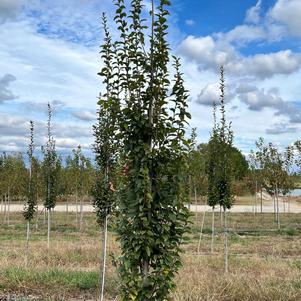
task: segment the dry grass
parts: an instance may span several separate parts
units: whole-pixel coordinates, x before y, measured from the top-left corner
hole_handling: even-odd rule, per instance
[[[197,255],[197,244],[202,216],[199,213],[197,223],[192,226],[192,232],[189,236],[189,242],[183,246],[183,266],[176,280],[177,288],[172,297],[174,301],[193,301],[206,300],[210,301],[279,300],[301,300],[301,215],[281,215],[283,228],[280,232],[275,229],[274,218],[272,214],[257,215],[249,214],[230,214],[229,219],[229,225],[231,229],[230,242],[230,272],[227,276],[223,272],[223,241],[218,217],[215,253],[212,257],[209,253],[210,245],[210,215],[205,218],[204,233],[201,244],[201,253]],[[33,225],[32,238],[30,244],[30,255],[27,266],[24,253],[25,247],[24,237],[25,233],[25,227],[21,214],[11,214],[10,226],[2,222],[4,216],[0,215],[1,226],[0,231],[0,295],[14,294],[28,298],[19,300],[30,300],[30,296],[38,298],[37,300],[96,300],[98,287],[98,279],[100,244],[100,234],[93,214],[86,214],[84,218],[85,226],[81,233],[77,230],[73,213],[66,218],[65,213],[54,213],[51,249],[47,251],[46,234],[46,227],[41,216],[38,231]],[[116,300],[118,293],[118,280],[114,268],[109,261],[107,287],[107,300]],[[109,253],[118,254],[119,249],[112,233],[109,237]]]

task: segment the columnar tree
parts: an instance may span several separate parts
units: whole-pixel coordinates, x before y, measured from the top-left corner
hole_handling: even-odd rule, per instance
[[[219,146],[217,156],[218,166],[216,175],[217,181],[217,187],[219,203],[222,208],[224,212],[224,235],[225,267],[225,272],[228,272],[228,251],[227,218],[227,209],[230,209],[233,203],[232,186],[232,164],[230,155],[233,142],[233,133],[231,129],[231,124],[226,124],[225,109],[225,87],[224,70],[223,65],[220,69],[220,87],[221,95],[220,93],[221,107],[221,118],[218,133],[218,144]]]
[[[104,62],[104,66],[99,74],[104,78],[103,82],[105,86],[105,92],[100,96],[99,101],[98,120],[97,124],[93,126],[95,140],[94,149],[96,160],[96,179],[93,191],[93,203],[97,216],[97,220],[102,230],[102,243],[101,266],[100,289],[100,301],[104,300],[106,263],[107,243],[107,234],[108,218],[114,208],[116,200],[116,195],[114,185],[115,174],[118,155],[118,141],[116,137],[117,131],[117,119],[120,109],[120,105],[116,85],[113,67],[116,62],[113,59],[113,48],[112,39],[108,30],[106,17],[104,14],[102,19],[105,37],[104,42],[101,48],[101,56]]]
[[[212,209],[212,214],[211,237],[211,253],[215,252],[214,251],[215,224],[215,208],[219,203],[218,194],[217,192],[216,173],[218,165],[217,164],[218,138],[218,131],[216,117],[216,104],[214,101],[213,106],[213,129],[208,144],[208,148],[206,160],[206,171],[208,179],[208,184],[207,203]]]
[[[226,210],[231,208],[233,202],[232,191],[232,173],[231,150],[233,142],[233,133],[231,129],[231,125],[226,123],[225,108],[225,91],[224,68],[220,67],[220,120],[218,124],[214,121],[214,124],[212,136],[209,143],[211,143],[211,148],[208,163],[208,204],[214,208],[218,204],[222,207],[224,214],[224,240],[225,262],[225,272],[228,272],[228,249],[227,226],[227,212]],[[214,106],[214,120],[216,119],[215,114],[216,109]]]
[[[59,172],[60,165],[60,161],[57,155],[55,147],[55,141],[52,134],[52,110],[50,104],[48,103],[48,110],[47,133],[47,141],[45,146],[42,150],[44,155],[43,165],[45,197],[44,206],[47,211],[48,219],[47,244],[48,248],[49,248],[50,243],[51,219],[51,210],[55,207],[56,203],[57,193],[57,188]]]
[[[35,213],[37,209],[37,200],[36,185],[37,179],[35,159],[33,155],[34,149],[34,125],[33,121],[30,121],[30,141],[28,147],[29,170],[28,183],[27,196],[25,205],[23,213],[24,217],[27,222],[26,246],[26,261],[27,263],[28,253],[28,249],[30,230],[30,223],[33,218]]]
[[[132,0],[129,12],[126,8],[123,0],[116,0],[117,7],[115,19],[121,37],[113,46],[115,52],[110,52],[112,57],[110,66],[116,74],[111,82],[117,84],[114,90],[122,106],[118,121],[119,136],[123,143],[122,156],[126,162],[125,171],[119,194],[118,235],[123,255],[118,259],[119,271],[122,281],[122,300],[165,300],[174,286],[173,278],[180,265],[180,247],[187,224],[188,212],[184,204],[187,200],[185,172],[187,168],[186,158],[188,141],[184,138],[186,123],[190,116],[187,110],[187,95],[180,70],[179,58],[173,57],[174,79],[172,84],[168,70],[170,60],[168,44],[166,40],[168,26],[167,21],[168,12],[166,8],[170,3],[166,0],[160,0],[155,12],[154,2],[152,1],[150,36],[149,42],[145,41],[148,29],[142,15],[142,0]]]

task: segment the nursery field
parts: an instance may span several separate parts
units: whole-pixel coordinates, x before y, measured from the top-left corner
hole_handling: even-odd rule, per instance
[[[216,214],[216,233],[214,253],[210,253],[211,235],[211,214],[206,213],[203,226],[203,234],[199,242],[203,213],[199,213],[191,218],[191,231],[188,235],[187,243],[183,245],[183,266],[176,279],[177,288],[171,299],[175,301],[189,301],[206,300],[210,301],[279,300],[301,300],[301,214],[281,214],[281,230],[278,232],[273,214],[229,213],[229,272],[226,276],[223,272],[223,236],[220,225],[220,215]],[[37,223],[33,221],[29,251],[30,255],[26,263],[25,248],[25,236],[26,228],[21,213],[11,213],[9,224],[4,221],[4,216],[0,213],[0,300],[96,300],[98,293],[100,250],[100,232],[93,213],[84,213],[82,231],[78,230],[74,213],[53,212],[53,216],[50,249],[47,249],[47,227],[41,214]],[[114,221],[110,220],[108,248],[109,255],[106,288],[106,300],[118,300],[119,281],[112,263],[113,256],[118,256],[119,248],[114,235]]]

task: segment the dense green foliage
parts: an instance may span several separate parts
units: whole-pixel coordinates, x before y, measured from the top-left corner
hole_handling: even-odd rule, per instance
[[[149,47],[145,40],[147,33],[146,21],[142,16],[142,0],[133,0],[128,11],[123,0],[118,0],[115,20],[120,36],[119,40],[112,42],[109,32],[105,29],[105,42],[102,48],[102,55],[104,62],[104,68],[100,74],[103,76],[106,87],[106,94],[100,99],[99,125],[108,125],[106,130],[95,127],[96,149],[101,150],[96,152],[98,164],[103,167],[105,189],[99,199],[101,208],[106,208],[106,204],[110,204],[110,193],[108,189],[108,177],[109,165],[115,158],[111,149],[114,145],[114,136],[115,116],[118,115],[118,139],[124,144],[119,154],[124,163],[124,176],[120,179],[118,203],[118,234],[122,252],[122,256],[117,260],[119,274],[122,280],[122,300],[165,300],[174,286],[173,278],[180,265],[180,247],[187,224],[188,211],[183,204],[187,201],[185,182],[187,170],[186,155],[189,143],[185,138],[185,126],[190,115],[186,110],[187,93],[183,85],[179,59],[173,57],[174,79],[171,83],[168,67],[170,61],[168,44],[166,40],[168,12],[166,8],[170,3],[166,0],[161,0],[155,11],[151,11],[151,19]],[[116,110],[121,103],[120,112]]]
[[[213,115],[214,123],[212,133],[208,145],[207,169],[208,179],[208,205],[212,207],[219,205],[225,209],[231,208],[233,200],[232,191],[232,179],[233,165],[231,155],[233,151],[232,142],[233,144],[233,134],[231,128],[231,124],[227,125],[225,117],[225,109],[224,98],[225,94],[224,71],[223,67],[221,67],[221,72],[220,89],[221,93],[220,100],[220,121],[216,123],[216,105],[213,106]]]
[[[103,82],[105,86],[105,92],[100,97],[99,101],[98,120],[97,124],[93,126],[95,140],[94,149],[97,167],[96,178],[95,184],[93,190],[93,202],[97,215],[99,224],[103,225],[106,218],[111,212],[116,204],[116,195],[114,186],[116,169],[118,158],[118,151],[119,147],[118,138],[116,137],[118,128],[117,119],[120,109],[120,105],[115,80],[113,55],[114,51],[111,37],[107,25],[107,20],[105,15],[102,17],[105,37],[104,42],[101,48],[101,55],[104,65],[99,75],[103,78]]]
[[[37,192],[36,188],[37,182],[37,162],[34,156],[33,157],[34,147],[34,125],[33,121],[30,121],[30,142],[28,148],[29,168],[28,183],[27,198],[25,206],[23,213],[25,219],[29,221],[33,218],[35,211],[36,213],[37,199]]]
[[[45,197],[44,206],[49,210],[55,207],[58,190],[59,177],[59,173],[61,164],[60,160],[57,155],[55,148],[55,141],[52,135],[51,128],[51,123],[52,113],[51,108],[49,103],[48,106],[48,119],[47,123],[48,135],[48,139],[46,145],[43,149],[44,158],[42,165],[44,180],[44,193]]]

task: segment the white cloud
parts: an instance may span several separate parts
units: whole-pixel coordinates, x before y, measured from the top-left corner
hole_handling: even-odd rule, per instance
[[[239,98],[243,103],[247,104],[250,110],[259,111],[266,107],[277,108],[281,106],[284,102],[282,98],[278,95],[278,90],[274,89],[268,90],[270,91],[265,91],[265,89],[260,89],[254,86],[242,85],[237,88],[237,90]]]
[[[269,13],[269,17],[273,20],[281,23],[285,25],[289,29],[290,33],[294,35],[301,36],[301,1],[299,0],[278,0],[274,6],[270,11]]]
[[[245,57],[239,54],[230,44],[217,41],[214,40],[211,36],[201,37],[188,36],[181,44],[179,47],[179,52],[186,57],[198,63],[200,69],[209,69],[214,71],[218,70],[220,65],[224,65],[228,73],[240,76],[253,76],[262,79],[272,77],[277,74],[290,74],[298,71],[301,65],[301,54],[292,52],[291,50],[286,50],[273,53],[252,55]]]
[[[92,121],[96,120],[96,116],[97,117],[95,112],[90,111],[86,110],[82,110],[84,111],[77,111],[72,113],[73,116],[81,120],[86,121]]]
[[[179,52],[185,56],[199,63],[204,69],[212,68],[217,69],[220,65],[224,65],[233,59],[235,55],[235,51],[234,48],[228,45],[218,44],[216,42],[211,36],[201,37],[188,36],[187,38],[183,40],[179,47]]]
[[[214,102],[218,105],[220,101],[220,92],[219,83],[212,83],[214,84],[209,84],[204,87],[198,95],[196,101],[199,104],[212,107]],[[234,94],[230,93],[228,88],[227,90],[226,88],[225,103],[226,103],[230,102],[234,96]]]
[[[256,4],[256,5],[247,10],[246,16],[245,18],[245,22],[249,23],[253,23],[256,24],[260,22],[260,18],[261,6],[261,0],[259,0]]]
[[[246,57],[238,57],[233,61],[226,65],[228,72],[233,73],[239,76],[245,75],[254,76],[261,79],[268,78],[272,77],[277,74],[291,74],[299,70],[301,65],[301,55],[294,53],[290,50],[285,50],[277,52],[266,54],[257,54],[252,56]]]

